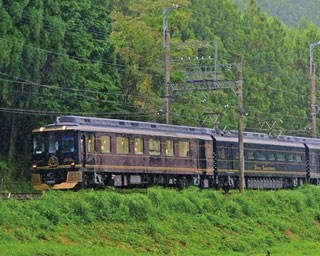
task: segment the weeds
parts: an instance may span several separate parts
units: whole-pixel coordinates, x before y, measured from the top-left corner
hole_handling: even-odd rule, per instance
[[[320,237],[320,211],[319,207],[320,199],[320,187],[306,186],[295,190],[269,191],[249,191],[239,194],[236,190],[227,195],[217,191],[191,188],[180,191],[161,188],[149,188],[146,193],[118,193],[114,190],[85,190],[78,192],[46,191],[40,200],[20,201],[12,200],[0,201],[0,254],[7,252],[8,243],[17,250],[13,255],[36,255],[26,251],[22,252],[20,247],[16,245],[23,243],[30,246],[40,243],[36,250],[37,255],[93,255],[101,254],[124,255],[157,255],[161,254],[180,255],[265,255],[266,251],[276,252],[280,255],[289,255],[280,252],[279,242],[290,252],[290,244],[301,244],[298,250],[306,249],[306,245],[311,245],[311,253],[320,248],[318,244]],[[72,250],[67,250],[70,254],[63,254],[66,249],[66,244],[71,248],[80,248]]]

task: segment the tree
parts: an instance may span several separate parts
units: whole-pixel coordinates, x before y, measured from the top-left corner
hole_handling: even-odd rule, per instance
[[[111,31],[111,20],[109,16],[108,1],[59,1],[26,0],[19,3],[10,1],[3,1],[4,9],[1,10],[5,19],[1,22],[2,34],[5,39],[7,48],[2,48],[1,70],[8,81],[2,82],[2,92],[1,105],[7,109],[19,108],[22,113],[3,113],[1,117],[7,128],[6,134],[10,139],[4,139],[10,162],[14,162],[17,157],[29,151],[31,129],[43,118],[30,118],[26,113],[33,110],[41,114],[71,113],[75,114],[84,113],[91,115],[116,112],[121,106],[119,86],[119,76],[115,67],[115,59],[114,48],[109,39]]]

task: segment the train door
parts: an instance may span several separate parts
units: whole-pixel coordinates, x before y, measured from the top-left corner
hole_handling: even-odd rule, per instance
[[[88,164],[95,164],[96,160],[96,142],[95,135],[93,134],[86,134],[84,133],[80,135],[81,137],[80,153],[80,157],[83,167],[84,167]]]
[[[227,170],[232,172],[233,170],[234,172],[235,166],[235,145],[233,143],[229,143],[231,144],[226,145],[226,149],[227,155],[226,153],[227,159],[226,157],[227,166]]]
[[[228,172],[233,170],[232,155],[232,148],[230,143],[226,142],[217,142],[216,146],[217,148],[217,161],[218,167],[220,171],[218,172]]]
[[[86,167],[86,137],[84,133],[80,134],[80,142],[79,149],[80,159],[80,163],[82,163],[82,166],[85,167]]]
[[[313,183],[319,184],[320,182],[320,149],[318,145],[306,145],[305,143],[306,153],[306,173],[307,181]]]
[[[199,143],[199,169],[203,171],[201,172],[206,172],[207,166],[206,151],[205,142],[204,140],[200,140]]]

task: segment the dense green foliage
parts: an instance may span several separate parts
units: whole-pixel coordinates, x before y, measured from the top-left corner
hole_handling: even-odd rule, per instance
[[[26,177],[30,158],[31,132],[34,127],[53,121],[55,116],[62,114],[75,114],[165,122],[164,100],[164,88],[163,7],[171,7],[172,1],[130,0],[45,1],[41,0],[33,1],[27,0],[15,1],[1,0],[0,5],[0,123],[0,155],[5,155],[16,177]],[[313,23],[306,22],[296,28],[286,26],[279,20],[260,10],[261,1],[240,1],[243,8],[239,9],[235,0],[176,0],[181,9],[172,10],[166,16],[171,37],[170,49],[171,61],[171,82],[177,84],[187,81],[213,77],[213,68],[219,80],[237,80],[236,58],[239,53],[243,56],[245,130],[310,136],[311,121],[310,94],[309,45],[320,40],[319,27]],[[170,96],[170,120],[175,124],[199,126],[204,125],[228,130],[237,128],[237,97],[231,89],[198,92],[192,91],[175,93]],[[320,55],[319,50],[315,49],[314,58],[316,63]],[[214,68],[214,55],[218,65]],[[278,9],[278,5],[273,5],[272,9]],[[287,1],[273,1],[281,4]]]
[[[235,191],[225,195],[218,191],[191,188],[181,191],[157,188],[148,189],[145,193],[122,193],[110,190],[99,191],[61,192],[50,191],[45,193],[40,200],[25,201],[7,200],[0,200],[0,255],[150,255],[266,255],[268,250],[274,255],[318,255],[320,234],[320,187],[309,186],[290,191],[250,191],[240,194]]]
[[[267,12],[272,16],[277,17],[282,20],[285,24],[298,27],[299,26],[305,26],[306,23],[313,22],[318,25],[320,24],[320,14],[318,8],[320,4],[320,0],[279,0],[275,1],[265,0],[256,0],[257,3],[261,10]],[[249,4],[250,0],[235,0],[241,9],[245,9]]]

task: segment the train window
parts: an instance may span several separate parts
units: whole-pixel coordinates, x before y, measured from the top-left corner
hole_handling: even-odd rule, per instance
[[[310,164],[313,164],[313,166],[316,162],[316,155],[314,154],[310,154]]]
[[[174,145],[173,140],[166,140],[166,151],[165,149],[166,156],[174,156]]]
[[[290,154],[287,155],[287,159],[289,162],[293,162],[294,160],[294,155]]]
[[[59,138],[58,134],[51,134],[53,133],[49,134],[49,139],[48,137],[49,143],[49,153],[56,153],[57,150],[58,152],[59,146]]]
[[[129,139],[126,137],[118,136],[116,139],[116,145],[117,153],[122,154],[129,154]]]
[[[266,160],[265,154],[262,152],[257,152],[256,155],[258,160]]]
[[[189,156],[190,146],[189,142],[187,141],[179,141],[179,156],[181,157],[185,157]]]
[[[135,154],[143,154],[143,139],[141,138],[135,138],[135,144],[134,148]]]
[[[253,151],[249,151],[247,154],[248,159],[252,159],[250,160],[255,159],[254,154],[254,152]]]
[[[100,146],[101,148],[101,153],[110,153],[111,151],[111,143],[110,136],[101,136],[101,144],[100,142],[101,146]]]
[[[276,157],[277,155],[277,160],[280,161],[285,161],[285,157],[283,153],[277,153]]]
[[[95,143],[94,135],[88,135],[87,138],[87,152],[90,153],[94,151],[94,147]]]
[[[225,149],[220,149],[219,154],[219,155],[221,159],[225,159],[226,155],[225,153]]]
[[[40,154],[44,153],[44,138],[43,136],[38,134],[39,135],[36,135],[33,139],[33,153],[36,154]]]
[[[74,136],[70,134],[63,134],[62,137],[62,151],[65,152],[74,152],[75,150],[75,143]]]
[[[275,161],[275,157],[274,152],[268,152],[268,159],[271,161]]]
[[[160,140],[156,139],[149,139],[149,154],[152,155],[160,155],[161,151],[160,142]]]
[[[302,155],[295,155],[295,161],[298,162],[303,162]]]

